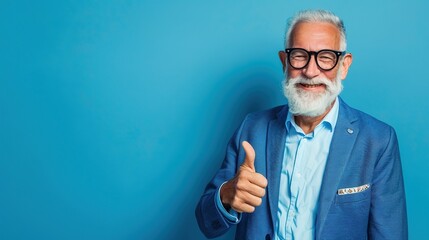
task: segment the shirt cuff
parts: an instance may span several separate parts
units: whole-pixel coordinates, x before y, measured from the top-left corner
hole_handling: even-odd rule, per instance
[[[220,190],[222,187],[226,182],[224,182],[218,189],[216,193],[215,199],[216,205],[217,207],[225,218],[232,223],[237,223],[239,222],[241,218],[241,214],[232,209],[232,208],[228,211],[225,209],[221,201],[220,194]]]

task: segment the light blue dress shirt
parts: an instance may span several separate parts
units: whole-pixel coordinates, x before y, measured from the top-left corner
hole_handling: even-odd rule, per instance
[[[318,199],[327,158],[329,153],[329,149],[337,119],[339,106],[337,98],[333,107],[321,122],[316,127],[312,133],[305,134],[301,128],[295,123],[294,118],[290,112],[285,121],[287,132],[284,155],[280,181],[279,197],[277,217],[277,221],[275,225],[275,234],[274,239],[279,240],[313,240],[315,237],[315,222],[318,205]]]

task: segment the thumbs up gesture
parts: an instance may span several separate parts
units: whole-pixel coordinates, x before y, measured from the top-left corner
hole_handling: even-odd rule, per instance
[[[265,189],[267,185],[267,179],[262,175],[256,172],[254,164],[255,158],[255,152],[252,146],[247,141],[243,141],[242,145],[246,154],[244,162],[240,167],[234,178],[225,183],[220,190],[220,194],[221,200],[226,209],[231,208],[238,212],[245,212],[250,213],[254,211],[257,206],[261,205],[263,196],[265,195]]]

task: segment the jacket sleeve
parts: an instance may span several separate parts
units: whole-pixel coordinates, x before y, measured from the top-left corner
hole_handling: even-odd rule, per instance
[[[199,201],[195,210],[196,218],[200,229],[206,237],[211,238],[217,237],[225,233],[234,225],[239,223],[231,221],[223,215],[221,211],[216,204],[216,193],[224,182],[232,179],[235,175],[238,168],[238,159],[243,158],[243,153],[240,152],[240,137],[243,126],[246,120],[244,120],[239,129],[238,128],[230,140],[227,147],[226,155],[221,167],[213,178],[206,187],[204,193]]]
[[[400,240],[404,240],[408,239],[407,215],[406,208],[405,194],[400,156],[397,138],[394,130],[390,127],[390,138],[387,146],[375,166],[373,184],[372,188],[371,203],[369,219],[368,233],[369,239],[377,240],[382,239],[387,239],[392,240],[396,239]]]

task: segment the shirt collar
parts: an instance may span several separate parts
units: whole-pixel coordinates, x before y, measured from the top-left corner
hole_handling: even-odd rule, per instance
[[[317,128],[321,125],[323,125],[329,130],[330,130],[332,133],[335,128],[337,121],[339,109],[339,101],[338,97],[337,97],[332,108],[319,124],[316,128]],[[296,123],[294,119],[293,114],[289,111],[288,111],[285,124],[286,126],[287,131],[289,132],[292,125],[294,127],[297,132],[299,127]]]

